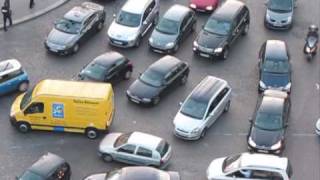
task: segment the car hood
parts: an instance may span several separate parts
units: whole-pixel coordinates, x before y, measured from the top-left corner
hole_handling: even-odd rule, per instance
[[[206,31],[202,30],[201,31],[198,36],[197,41],[200,47],[201,46],[206,48],[210,48],[214,49],[219,47],[223,44],[226,39],[226,36],[222,36],[214,34],[212,34]]]
[[[190,2],[191,4],[195,4],[197,6],[204,7],[209,6],[211,5],[216,6],[216,5],[218,2],[218,0],[191,0]]]
[[[119,24],[114,21],[113,21],[108,30],[108,35],[110,38],[114,38],[114,39],[127,41],[128,40],[132,40],[136,38],[139,33],[139,27],[132,27],[126,26]]]
[[[106,173],[99,173],[101,174],[97,174],[91,175],[85,178],[84,180],[105,180],[106,176]]]
[[[121,134],[122,136],[122,133],[109,133],[109,135],[108,133],[100,143],[99,147],[99,151],[100,151],[104,152],[114,148],[114,144],[117,139]]]
[[[252,139],[256,144],[258,146],[266,147],[269,148],[273,145],[282,140],[282,138],[284,134],[284,130],[282,129],[274,131],[270,131],[261,129],[254,127],[252,127],[250,135]]]
[[[151,36],[149,37],[153,39],[153,43],[150,43],[155,46],[165,47],[166,45],[167,44],[172,42],[175,43],[177,39],[177,35],[175,33],[174,35],[168,34],[163,33],[156,30],[154,30],[151,35]]]
[[[267,10],[267,12],[266,12],[269,17],[274,20],[279,21],[286,20],[290,17],[292,17],[293,13],[293,12],[284,13],[274,12],[276,11]]]
[[[70,44],[76,40],[78,35],[76,34],[71,34],[67,33],[54,29],[52,29],[48,36],[47,41],[52,43],[62,45],[66,45]]]
[[[285,73],[275,73],[263,72],[261,76],[261,79],[266,86],[269,87],[269,86],[272,87],[277,88],[281,87],[285,87],[290,81],[289,74]]]
[[[140,98],[152,98],[159,95],[162,89],[162,87],[157,87],[151,86],[145,83],[138,79],[136,80],[135,80],[129,88],[128,90],[132,96],[136,96]]]
[[[219,177],[223,178],[224,174],[223,170],[222,169],[223,164],[225,159],[225,157],[223,158],[219,158],[212,161],[209,166],[207,170],[207,179],[218,179]]]
[[[203,120],[196,119],[192,117],[188,116],[185,115],[180,112],[178,112],[174,119],[174,123],[175,127],[176,128],[189,132],[193,131],[196,128],[198,128],[202,126],[203,122]]]

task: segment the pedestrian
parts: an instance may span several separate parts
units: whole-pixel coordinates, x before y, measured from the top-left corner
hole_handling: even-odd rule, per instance
[[[30,0],[29,7],[31,10],[34,6],[35,5],[34,0]]]
[[[1,11],[3,15],[3,25],[4,31],[7,31],[7,20],[9,20],[9,26],[13,25],[12,24],[11,11],[9,7],[9,4],[6,3],[2,6]]]

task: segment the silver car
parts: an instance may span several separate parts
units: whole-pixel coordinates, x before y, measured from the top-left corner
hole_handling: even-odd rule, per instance
[[[218,119],[223,112],[227,112],[229,109],[231,101],[231,88],[225,80],[211,76],[207,76],[206,78],[202,80],[200,84],[196,87],[181,105],[180,109],[176,115],[173,122],[174,124],[174,133],[177,137],[188,140],[196,140],[201,138],[205,136],[206,132],[211,125]]]
[[[267,8],[265,18],[265,25],[267,28],[274,29],[288,29],[292,27],[294,10],[296,0],[268,0],[266,3]]]
[[[138,165],[153,166],[163,168],[165,168],[168,164],[172,154],[171,146],[167,142],[161,138],[151,135],[139,132],[132,132],[130,133],[111,133],[107,135],[101,142],[99,146],[99,154],[105,162],[110,162],[114,160],[130,164]]]
[[[109,44],[119,47],[128,47],[139,46],[143,36],[147,33],[151,26],[157,24],[159,17],[159,0],[128,0],[124,5],[115,18],[115,19],[110,26],[108,30]]]

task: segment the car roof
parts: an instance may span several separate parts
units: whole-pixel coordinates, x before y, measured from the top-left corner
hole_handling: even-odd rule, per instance
[[[115,63],[120,59],[124,58],[125,57],[121,54],[117,52],[113,51],[109,52],[107,52],[103,54],[100,55],[93,60],[93,62],[100,64],[104,66],[108,66]]]
[[[5,75],[16,71],[22,68],[22,67],[19,61],[15,59],[10,59],[2,61],[0,63],[0,77]],[[2,66],[4,67],[1,67]]]
[[[150,65],[149,69],[151,69],[163,74],[167,74],[171,69],[175,67],[182,62],[182,61],[175,57],[170,55],[167,55],[161,58],[157,61]]]
[[[183,5],[176,4],[172,6],[165,12],[164,16],[163,14],[163,18],[164,18],[176,21],[182,21],[183,19],[187,14],[187,13],[191,11],[188,7],[183,6]]]
[[[272,58],[281,60],[282,59],[288,59],[287,53],[286,46],[285,42],[280,40],[267,40],[266,43],[265,58]]]
[[[66,162],[63,158],[59,157],[59,156],[52,153],[47,153],[38,159],[32,166],[28,168],[28,170],[40,175],[44,177],[48,176],[51,172],[57,168],[57,167]]]
[[[89,2],[85,2],[81,4],[81,5],[73,7],[72,9],[67,12],[64,16],[64,18],[77,22],[83,22],[87,17],[91,15],[98,10],[103,10],[103,8],[102,6],[95,3]]]
[[[149,149],[154,150],[158,147],[159,144],[163,139],[152,135],[140,132],[133,132],[130,136],[128,140],[129,145],[130,144],[134,144],[137,145],[142,146]]]
[[[257,154],[259,153],[252,154],[248,153],[244,153],[241,155],[241,159],[240,166],[243,167],[257,167],[274,168],[279,169],[286,170],[287,167],[289,162],[288,163],[288,159],[284,157],[279,157],[274,155],[264,154]]]
[[[259,109],[259,111],[264,112],[274,113],[278,114],[282,114],[284,105],[285,99],[280,97],[276,95],[272,96],[270,95],[266,95],[265,97],[264,95],[260,106]]]
[[[128,0],[124,5],[122,8],[122,10],[128,12],[136,14],[142,14],[147,7],[152,1],[153,0]]]
[[[137,166],[139,167],[126,167],[121,169],[121,175],[120,179],[123,180],[158,180],[160,179],[159,175],[161,172],[161,171],[154,168],[148,167],[142,167]]]
[[[228,20],[233,20],[236,14],[245,4],[243,2],[236,0],[228,0],[223,4],[212,14],[210,18],[216,18]]]
[[[214,95],[215,97],[218,90],[226,86],[227,84],[228,83],[224,80],[213,76],[208,76],[202,80],[193,91],[190,97],[199,101],[207,103],[208,103]]]

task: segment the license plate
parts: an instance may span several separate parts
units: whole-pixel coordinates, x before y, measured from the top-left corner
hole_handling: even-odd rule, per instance
[[[50,48],[51,51],[54,52],[59,52],[57,51],[59,50],[55,49]]]
[[[268,153],[268,151],[266,150],[258,150],[258,152],[264,153]]]
[[[141,102],[133,98],[131,98],[131,101],[138,104]]]
[[[204,53],[200,53],[200,56],[208,58],[211,56],[209,55]]]
[[[164,53],[162,51],[155,49],[153,49],[153,51],[159,53]]]
[[[116,44],[122,45],[122,42],[118,41],[112,41]]]

